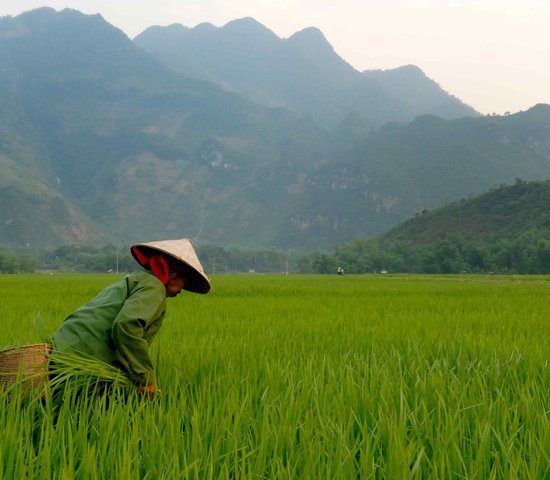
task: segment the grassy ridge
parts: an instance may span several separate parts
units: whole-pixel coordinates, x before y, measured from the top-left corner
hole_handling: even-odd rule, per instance
[[[47,405],[0,403],[0,422],[6,433],[0,440],[3,477],[136,478],[355,478],[547,478],[550,474],[550,402],[548,277],[397,277],[215,276],[213,293],[207,296],[187,295],[169,301],[167,319],[152,350],[164,395],[149,404],[132,398],[106,406],[104,400],[77,399],[79,414],[71,401],[64,402],[55,425]],[[33,342],[38,338],[31,321],[39,309],[46,329],[52,331],[63,316],[113,280],[114,276],[30,277],[0,277],[1,306],[0,344]]]
[[[495,239],[514,239],[526,232],[530,232],[542,238],[547,238],[550,231],[550,215],[547,207],[550,203],[550,180],[527,182],[517,179],[515,185],[499,186],[481,195],[462,200],[416,216],[398,225],[379,237],[383,243],[398,240],[404,240],[417,244],[432,244],[445,239],[460,239],[468,241],[495,241]]]

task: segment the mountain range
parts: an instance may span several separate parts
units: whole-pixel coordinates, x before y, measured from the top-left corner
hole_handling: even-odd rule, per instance
[[[85,15],[77,11],[42,8],[0,21],[0,246],[53,246],[65,243],[113,242],[117,243],[187,236],[198,242],[229,246],[295,248],[326,248],[359,235],[375,235],[416,213],[520,177],[529,180],[550,178],[550,105],[538,105],[525,112],[503,117],[483,117],[438,86],[413,65],[389,71],[358,72],[337,55],[319,30],[311,28],[282,40],[253,19],[240,19],[220,28],[205,24],[189,29],[181,26],[153,27],[132,40],[98,15]]]
[[[420,114],[431,114],[454,118],[478,114],[475,110],[448,94],[417,67],[410,65],[387,71],[378,70],[359,72],[338,55],[319,29],[310,27],[298,32],[284,40],[252,18],[243,18],[219,27],[204,23],[192,28],[177,24],[164,27],[150,27],[133,40],[136,44],[152,54],[166,65],[186,76],[216,83],[229,91],[238,92],[259,103],[273,107],[284,107],[302,114],[311,115],[320,125],[335,127],[352,112],[360,113],[375,126],[390,121],[410,121]]]

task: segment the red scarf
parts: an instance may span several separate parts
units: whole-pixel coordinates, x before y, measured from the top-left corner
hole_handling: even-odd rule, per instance
[[[141,265],[145,267],[149,266],[152,272],[164,285],[168,282],[170,273],[170,269],[167,261],[164,256],[158,254],[156,255],[148,256],[142,252],[137,248],[133,248],[133,252]]]

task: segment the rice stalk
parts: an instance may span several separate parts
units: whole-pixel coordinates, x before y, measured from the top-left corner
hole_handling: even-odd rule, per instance
[[[128,376],[120,369],[89,355],[69,349],[60,349],[54,348],[51,355],[49,369],[50,380],[48,381],[50,387],[54,388],[68,382],[78,388],[80,386],[84,387],[96,382],[103,382],[110,383],[116,386],[126,388],[135,386]]]

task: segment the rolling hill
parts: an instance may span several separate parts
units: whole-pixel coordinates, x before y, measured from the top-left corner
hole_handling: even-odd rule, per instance
[[[426,211],[394,227],[379,237],[381,243],[389,243],[395,241],[405,241],[418,245],[427,245],[449,240],[468,242],[483,242],[497,240],[513,240],[527,233],[546,239],[550,238],[550,180],[537,182],[527,182],[519,179],[512,185],[502,185],[494,188],[486,193],[457,201],[430,211]]]
[[[517,179],[513,185],[500,185],[483,194],[465,198],[430,211],[426,210],[395,226],[388,231],[374,238],[355,237],[351,242],[337,246],[331,254],[312,252],[301,258],[298,265],[299,271],[303,273],[316,273],[335,274],[338,267],[342,267],[347,273],[419,273],[442,274],[472,273],[513,274],[550,274],[550,180],[529,182]]]

